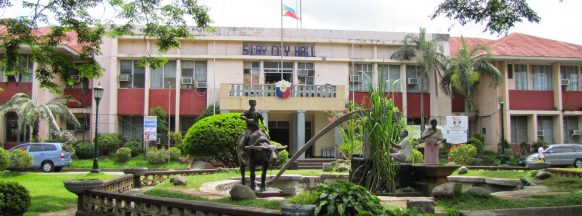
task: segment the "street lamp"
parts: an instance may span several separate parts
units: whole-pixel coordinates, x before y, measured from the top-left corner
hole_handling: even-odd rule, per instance
[[[98,158],[98,117],[99,103],[102,97],[104,90],[104,88],[99,84],[93,88],[93,93],[96,104],[96,110],[95,125],[95,129],[94,148],[95,146],[94,153],[94,157],[93,166],[90,172],[93,173],[99,173]]]

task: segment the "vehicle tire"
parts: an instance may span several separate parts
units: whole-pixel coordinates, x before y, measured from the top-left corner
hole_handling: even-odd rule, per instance
[[[46,161],[41,164],[41,168],[43,172],[49,172],[53,171],[54,167],[54,164],[50,161]]]
[[[574,167],[578,168],[582,168],[582,159],[576,159],[574,162]]]
[[[62,171],[63,167],[61,166],[59,167],[54,167],[53,171],[55,172],[59,172]]]

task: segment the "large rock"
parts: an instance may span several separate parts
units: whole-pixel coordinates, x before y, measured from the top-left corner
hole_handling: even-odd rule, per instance
[[[251,199],[256,198],[256,195],[254,191],[249,187],[244,185],[238,184],[237,184],[233,186],[229,193],[232,199],[235,200],[240,200]]]
[[[433,214],[435,213],[434,204],[433,200],[429,199],[410,199],[412,200],[407,200],[406,207],[406,208],[410,209],[415,208],[421,212],[424,213],[428,213]]]
[[[544,171],[540,171],[536,174],[536,178],[542,180],[544,180],[549,178],[553,175],[549,172]]]
[[[187,181],[185,177],[180,175],[177,175],[170,178],[170,183],[174,185],[175,186],[179,186],[186,185],[187,183]]]
[[[454,182],[450,182],[448,183],[442,184],[437,186],[432,190],[432,194],[435,198],[440,197],[452,197],[461,190],[461,184]]]
[[[333,167],[332,163],[323,163],[323,171],[325,172],[329,172],[333,171]]]
[[[466,174],[467,173],[469,169],[467,167],[463,166],[459,168],[458,173],[459,174]]]
[[[466,192],[474,195],[481,196],[485,196],[490,195],[491,192],[488,190],[484,188],[480,187],[472,187],[468,189],[467,190]]]

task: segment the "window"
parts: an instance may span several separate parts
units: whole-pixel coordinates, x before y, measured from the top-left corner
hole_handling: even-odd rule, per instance
[[[515,64],[513,68],[514,69],[513,74],[514,72],[516,90],[528,90],[528,85],[527,70],[527,66],[525,65],[519,65]]]
[[[427,78],[426,73],[423,77],[422,82],[421,81],[421,74],[423,74],[420,68],[420,67],[413,65],[407,65],[406,68],[407,88],[407,92],[420,92],[421,90],[421,82],[422,84],[422,91],[424,92],[428,92],[428,84],[429,80]],[[416,79],[416,84],[413,84],[413,83],[411,79]]]
[[[579,91],[579,86],[578,67],[576,66],[562,66],[561,69],[561,78],[569,81],[568,85],[566,86],[566,90],[569,91]]]
[[[206,82],[207,80],[207,62],[205,61],[196,61],[195,64],[195,80],[197,81],[201,81]]]
[[[27,151],[32,152],[39,152],[43,151],[43,145],[39,144],[34,144],[29,146],[29,150]]]
[[[579,120],[578,116],[564,116],[563,119],[563,139],[565,143],[580,143],[580,136],[573,136],[572,133],[573,130],[577,130],[579,129],[578,120]]]
[[[5,132],[6,136],[5,141],[8,142],[25,142],[29,140],[29,129],[27,128],[25,133],[20,133],[18,130],[18,118],[16,113],[14,112],[9,112],[5,114],[6,124]]]
[[[88,115],[77,115],[76,117],[80,124],[80,127],[76,127],[72,124],[67,122],[66,127],[67,130],[72,131],[85,131],[89,130],[90,126],[90,122],[89,124],[90,119]]]
[[[191,126],[195,123],[196,123],[196,116],[181,116],[180,119],[180,129],[182,133],[182,135],[185,135]],[[218,112],[219,112],[219,110],[215,110]]]
[[[368,91],[370,86],[372,83],[372,64],[355,64],[354,66],[350,65],[349,70],[349,72],[350,90],[364,92]]]
[[[508,79],[513,79],[513,66],[512,64],[508,64],[507,66],[508,70],[507,68],[507,73]]]
[[[314,85],[315,70],[314,69],[314,63],[298,63],[298,84],[309,85]]]
[[[153,88],[174,88],[176,83],[176,62],[174,59],[173,61],[169,61],[164,65],[151,71],[151,78],[150,87]]]
[[[126,81],[119,79],[120,87],[121,88],[144,88],[145,86],[145,68],[140,66],[136,60],[121,60],[120,63],[120,79],[122,75],[123,76],[127,76],[130,78]]]
[[[122,137],[129,138],[137,139],[141,141],[143,141],[143,116],[119,116],[119,121],[121,125],[121,133]]]
[[[55,145],[49,144],[43,144],[44,151],[56,151],[57,149]]]
[[[525,116],[512,116],[510,117],[511,125],[510,123],[511,131],[511,141],[510,139],[511,144],[520,144],[524,142],[527,143],[528,139],[528,132],[527,117]]]
[[[378,65],[379,77],[378,79],[380,83],[382,81],[385,86],[385,91],[388,92],[400,92],[401,90],[400,70],[400,66],[398,65]]]
[[[293,62],[283,62],[282,68],[281,66],[281,62],[264,62],[264,69],[265,83],[268,84],[272,84],[277,82],[281,80],[285,80],[289,82],[293,83],[292,76],[294,64]]]
[[[248,61],[243,63],[244,65],[243,74],[244,84],[259,84],[260,70],[260,62],[248,62]]]
[[[531,65],[532,85],[532,90],[552,90],[552,85],[551,66],[547,65]]]
[[[551,116],[538,116],[537,122],[538,124],[538,130],[543,130],[544,132],[544,136],[537,137],[549,144],[554,143],[553,124],[553,117]]]
[[[30,60],[30,56],[25,54],[26,55],[20,55],[18,60],[17,67],[19,67],[19,73],[16,75],[11,75],[5,74],[3,70],[0,70],[0,82],[32,82],[33,78],[33,63],[31,59]],[[4,55],[0,55],[0,59],[2,59]]]

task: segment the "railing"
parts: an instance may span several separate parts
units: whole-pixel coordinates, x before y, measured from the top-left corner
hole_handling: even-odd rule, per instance
[[[254,85],[246,84],[229,84],[229,96],[249,96],[276,97],[276,89],[274,84],[252,84]],[[337,98],[336,86],[332,85],[291,85],[291,97],[306,97],[329,98]]]
[[[152,215],[164,216],[169,215],[175,216],[214,215],[218,216],[227,215],[234,216],[238,215],[245,216],[254,215],[261,216],[282,215],[280,210],[272,210],[248,207],[197,201],[184,200],[168,198],[145,196],[138,196],[95,190],[84,192],[80,200],[84,200],[82,207],[77,213],[77,215]]]
[[[121,193],[131,189],[134,185],[133,179],[133,175],[131,174],[127,174],[118,178],[114,179],[104,182],[102,186],[99,190],[109,192]]]

